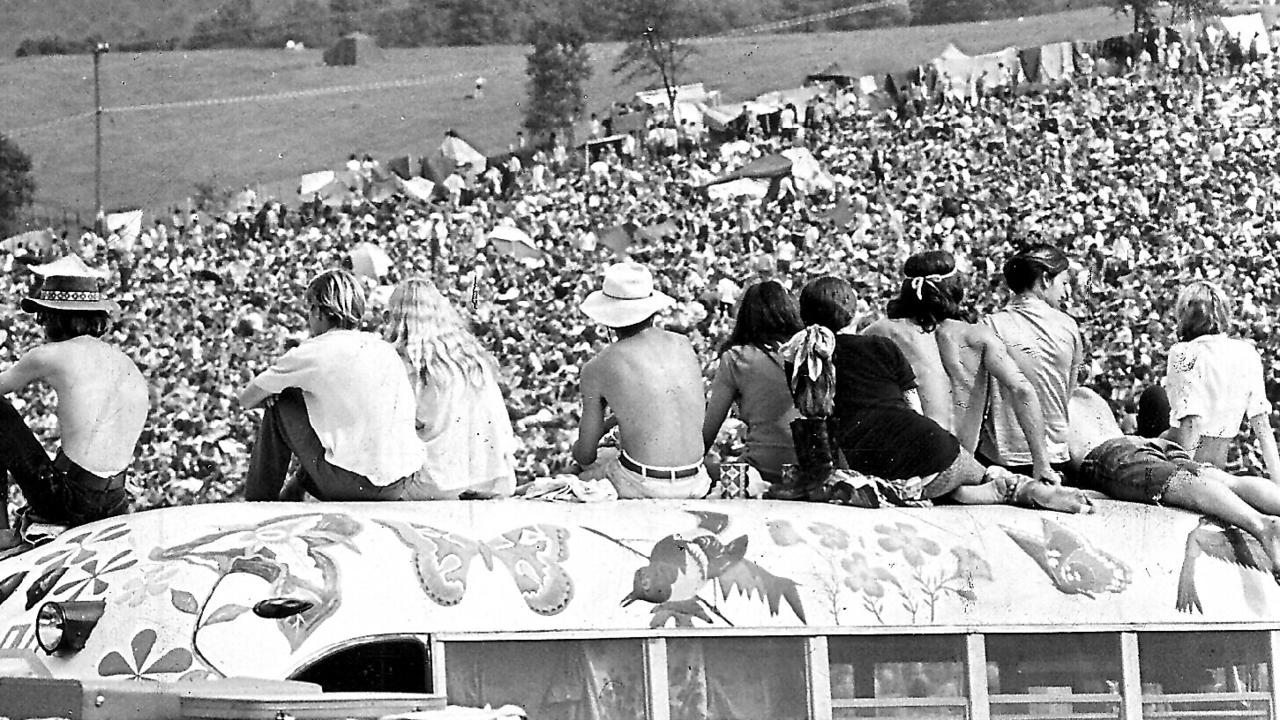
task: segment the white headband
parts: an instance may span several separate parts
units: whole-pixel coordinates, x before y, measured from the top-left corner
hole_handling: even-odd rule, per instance
[[[926,281],[934,283],[953,276],[957,273],[954,265],[951,270],[942,274],[934,274],[907,278],[910,282],[913,290],[919,300],[923,300],[922,295],[923,286]]]

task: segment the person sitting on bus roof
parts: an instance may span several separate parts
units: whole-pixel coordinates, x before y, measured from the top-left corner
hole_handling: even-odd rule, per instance
[[[319,499],[339,501],[400,499],[406,485],[423,464],[424,448],[415,431],[416,401],[401,359],[393,346],[376,335],[358,330],[365,308],[365,292],[356,277],[346,270],[329,270],[313,279],[305,292],[308,328],[312,337],[287,352],[249,382],[239,396],[243,408],[265,408],[245,483],[246,501],[300,500],[302,489]],[[284,486],[291,456],[297,456],[303,470],[300,486]]]
[[[21,302],[22,310],[36,314],[48,342],[33,348],[0,374],[0,527],[8,528],[8,477],[12,477],[21,489],[29,512],[45,522],[74,525],[126,513],[130,504],[125,480],[150,406],[147,384],[135,363],[119,349],[101,340],[120,306],[101,295],[99,274],[87,267],[78,256],[72,255],[32,270],[43,277],[43,283]],[[56,391],[61,447],[53,461],[16,409],[4,396],[37,381]],[[6,531],[0,544],[10,548],[19,540]]]
[[[917,379],[908,360],[893,341],[881,336],[853,334],[851,325],[856,294],[846,280],[828,276],[811,281],[803,290],[799,300],[801,319],[808,326],[788,347],[813,348],[818,352],[788,354],[793,389],[800,411],[807,416],[829,415],[808,405],[828,405],[831,432],[850,469],[899,484],[905,499],[931,499],[946,495],[963,504],[1007,503],[1066,512],[1089,512],[1089,500],[1078,491],[1010,472],[1000,467],[983,468],[952,434],[921,413]],[[829,388],[816,403],[804,398],[808,387]],[[797,438],[797,456],[802,456],[802,440]]]
[[[904,352],[918,379],[922,413],[956,436],[963,448],[972,453],[976,449],[989,398],[990,380],[994,380],[1011,403],[1032,458],[1030,476],[1061,485],[1062,478],[1050,463],[1043,412],[1035,390],[1009,354],[1004,343],[989,326],[972,322],[963,306],[964,285],[951,252],[937,250],[914,254],[904,264],[904,278],[899,296],[888,304],[887,318],[875,322],[864,333],[889,337]]]
[[[1186,450],[1170,440],[1124,435],[1105,401],[1089,388],[1076,388],[1069,401],[1069,466],[1079,487],[1100,491],[1115,499],[1152,504],[1161,504],[1195,511],[1240,528],[1257,539],[1268,556],[1280,582],[1280,517],[1280,487],[1263,478],[1233,475],[1210,465],[1195,462]]]
[[[602,290],[592,292],[580,306],[585,315],[613,330],[616,340],[583,366],[580,379],[583,406],[577,439],[571,451],[582,480],[609,479],[621,498],[702,498],[709,492],[710,478],[703,462],[702,428],[705,412],[705,398],[700,363],[688,339],[654,325],[656,313],[674,304],[672,297],[656,289],[649,269],[631,262],[615,264],[605,270]],[[597,449],[602,437],[616,425],[619,431],[620,451]],[[614,413],[606,419],[606,407]]]

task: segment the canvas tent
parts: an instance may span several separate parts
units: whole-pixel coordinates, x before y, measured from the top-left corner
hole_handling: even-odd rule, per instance
[[[464,165],[472,172],[481,173],[489,163],[489,159],[481,152],[455,132],[451,130],[445,135],[444,142],[440,143],[440,153],[455,166]]]
[[[1268,33],[1261,13],[1255,13],[1233,16],[1223,16],[1218,19],[1222,28],[1228,36],[1234,37],[1240,42],[1240,46],[1247,51],[1256,38],[1258,54],[1264,56],[1271,54],[1271,46]]]
[[[382,51],[377,45],[373,38],[363,33],[351,33],[341,38],[332,46],[324,52],[323,57],[325,64],[331,66],[350,66],[382,60]]]
[[[941,91],[954,98],[971,97],[980,81],[984,88],[1007,87],[1017,80],[1020,64],[1017,48],[1011,47],[988,54],[969,56],[953,44],[949,44],[947,48],[931,63],[940,82],[944,83]]]

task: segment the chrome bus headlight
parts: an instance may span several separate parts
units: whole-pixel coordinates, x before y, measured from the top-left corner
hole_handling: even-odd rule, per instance
[[[83,648],[90,634],[105,611],[105,601],[78,601],[60,602],[52,601],[43,604],[37,613],[36,632],[36,640],[41,649],[50,655],[59,652],[77,652]]]

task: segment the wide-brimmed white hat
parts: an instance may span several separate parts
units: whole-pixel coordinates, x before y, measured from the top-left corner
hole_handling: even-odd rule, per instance
[[[627,262],[614,264],[605,270],[602,290],[591,293],[580,307],[587,316],[606,326],[615,328],[632,326],[675,303],[674,299],[655,289],[652,275],[646,267],[637,263]]]
[[[51,263],[30,268],[33,273],[44,278],[38,289],[30,296],[21,300],[21,307],[26,312],[35,313],[41,310],[70,311],[101,311],[114,314],[120,311],[119,305],[113,301],[105,298],[101,292],[100,283],[103,273],[88,267],[79,256],[69,255]]]

